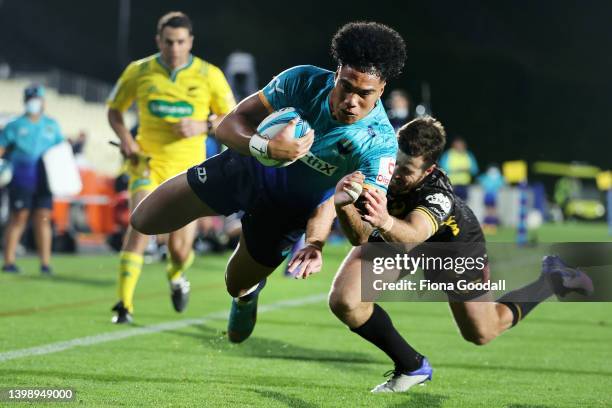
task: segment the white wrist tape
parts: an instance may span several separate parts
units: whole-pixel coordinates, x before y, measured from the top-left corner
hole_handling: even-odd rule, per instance
[[[379,230],[384,233],[386,233],[390,231],[394,224],[394,218],[391,216],[389,216],[389,217],[381,227],[379,227]]]
[[[344,188],[344,191],[351,197],[353,204],[358,199],[361,194],[363,189],[362,184],[352,181],[351,182],[351,187],[347,188]]]
[[[250,139],[249,144],[249,148],[252,156],[257,157],[265,158],[269,158],[268,155],[268,146],[269,140],[256,132]]]

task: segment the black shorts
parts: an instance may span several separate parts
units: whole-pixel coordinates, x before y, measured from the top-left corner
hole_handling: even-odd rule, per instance
[[[52,196],[48,189],[49,188],[40,188],[33,190],[27,188],[15,187],[9,187],[9,205],[11,211],[43,209],[52,209]]]
[[[274,268],[280,265],[289,253],[294,243],[304,234],[307,221],[313,209],[304,209],[286,208],[273,202],[262,187],[258,186],[253,176],[251,158],[228,149],[220,154],[212,157],[187,171],[187,179],[190,186],[197,196],[207,205],[218,214],[227,216],[243,210],[242,229],[249,255],[260,264]]]

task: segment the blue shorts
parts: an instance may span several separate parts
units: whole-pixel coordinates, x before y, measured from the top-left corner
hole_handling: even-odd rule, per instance
[[[218,214],[227,216],[239,211],[245,211],[241,221],[243,234],[248,252],[254,260],[263,265],[275,268],[280,265],[290,252],[293,245],[303,234],[312,209],[303,209],[285,208],[273,202],[259,185],[253,175],[252,159],[229,149],[187,170],[187,180],[194,193],[207,205]]]
[[[490,207],[495,207],[497,203],[497,194],[495,193],[487,192],[489,193],[485,193],[484,200],[484,202],[485,206]]]
[[[33,190],[19,187],[13,187],[9,186],[9,203],[11,212],[26,209],[30,210],[39,209],[52,209],[52,194],[45,188],[38,188],[37,190]]]

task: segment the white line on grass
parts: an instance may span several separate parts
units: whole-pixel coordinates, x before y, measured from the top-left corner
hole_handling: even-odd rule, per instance
[[[196,319],[187,319],[162,323],[138,328],[133,328],[125,330],[105,333],[68,340],[34,347],[15,350],[0,353],[0,362],[12,360],[20,358],[54,353],[70,349],[79,346],[88,346],[127,338],[141,335],[158,333],[166,331],[180,329],[189,326],[203,324],[215,319],[220,319],[227,318],[229,312],[225,311],[209,313],[202,318]],[[310,296],[291,300],[286,300],[264,305],[258,306],[258,313],[270,312],[283,308],[297,307],[308,304],[319,302],[326,298],[326,294],[318,294]]]

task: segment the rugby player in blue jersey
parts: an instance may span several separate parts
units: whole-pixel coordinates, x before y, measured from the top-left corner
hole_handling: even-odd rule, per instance
[[[290,68],[277,76],[263,89],[242,101],[219,125],[215,136],[230,148],[161,185],[136,208],[131,218],[132,227],[145,234],[157,234],[173,231],[200,217],[244,211],[240,241],[228,264],[226,272],[226,287],[233,298],[228,331],[229,341],[240,342],[249,337],[255,325],[258,293],[265,283],[265,278],[281,264],[295,242],[305,231],[307,247],[298,254],[311,265],[300,273],[307,275],[318,270],[313,267],[321,257],[321,249],[335,217],[332,199],[336,183],[345,175],[358,170],[366,177],[364,183],[385,193],[391,177],[397,151],[396,137],[380,99],[387,81],[399,75],[406,57],[404,41],[396,31],[384,25],[373,22],[347,23],[333,36],[331,50],[337,66],[336,72],[308,65]],[[273,139],[269,141],[257,134],[256,127],[270,112],[292,106],[310,125],[314,131],[299,139],[293,138],[295,123],[290,123]],[[265,167],[253,155],[280,160],[298,161],[284,168]],[[352,199],[345,193],[347,202]]]

